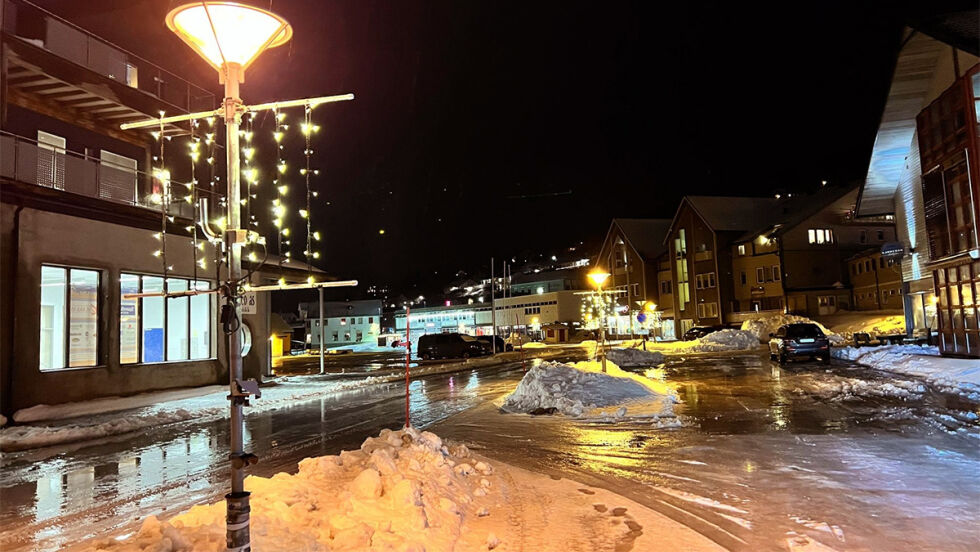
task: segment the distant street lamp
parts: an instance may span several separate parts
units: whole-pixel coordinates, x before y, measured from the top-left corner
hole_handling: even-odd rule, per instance
[[[241,248],[246,243],[248,232],[241,226],[239,129],[244,108],[239,93],[239,84],[244,81],[244,71],[266,49],[284,44],[292,37],[292,29],[284,19],[266,10],[231,2],[201,2],[178,6],[167,14],[166,23],[169,28],[219,72],[219,82],[225,84],[223,105],[226,134],[227,200],[227,224],[224,236],[228,257],[228,283],[236,289],[241,278]],[[228,343],[231,413],[231,493],[226,495],[227,511],[227,550],[250,552],[249,511],[249,493],[244,488],[244,467],[258,459],[253,455],[245,453],[243,438],[243,407],[248,396],[240,387],[243,376],[241,342],[236,332],[231,332]],[[222,320],[239,319],[237,307],[237,289],[227,291]]]
[[[600,341],[597,349],[600,355],[602,367],[602,372],[606,372],[606,357],[604,348],[605,340],[606,310],[605,305],[603,302],[600,311]],[[600,302],[603,296],[602,285],[608,278],[610,274],[598,268],[589,273],[588,277],[596,287],[596,293]]]

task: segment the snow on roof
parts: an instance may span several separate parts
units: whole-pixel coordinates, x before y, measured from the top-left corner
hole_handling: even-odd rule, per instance
[[[771,216],[778,201],[774,198],[718,196],[686,196],[685,199],[714,231],[746,231],[757,228]]]

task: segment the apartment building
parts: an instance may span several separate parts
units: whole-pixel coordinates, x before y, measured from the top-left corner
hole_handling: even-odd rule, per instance
[[[903,45],[899,53],[857,209],[860,217],[895,215],[898,231],[897,245],[903,277],[903,302],[908,332],[915,334],[938,330],[939,345],[944,354],[980,357],[980,337],[976,300],[980,276],[980,251],[977,234],[978,193],[978,149],[980,85],[976,28],[945,25],[942,18],[906,29]]]
[[[864,251],[848,259],[847,264],[851,282],[852,294],[853,310],[899,310],[903,309],[901,264],[893,257],[883,255],[880,248]]]
[[[617,218],[612,221],[594,265],[606,270],[611,274],[604,288],[619,291],[616,297],[619,315],[612,322],[613,331],[622,334],[630,334],[631,326],[634,334],[640,326],[635,319],[641,305],[647,302],[655,303],[662,319],[666,324],[660,328],[659,335],[672,337],[674,333],[673,322],[673,288],[670,271],[662,268],[667,262],[664,242],[671,223],[670,219],[639,219]]]

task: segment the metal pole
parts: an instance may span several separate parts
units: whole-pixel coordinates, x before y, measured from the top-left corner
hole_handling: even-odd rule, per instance
[[[626,283],[626,299],[627,313],[629,320],[630,338],[635,340],[632,312],[631,292],[630,285],[630,278],[629,274],[630,270],[628,259],[628,254],[625,243],[623,244],[624,264],[624,268]]]
[[[244,453],[243,432],[243,407],[246,396],[239,391],[236,381],[242,379],[241,337],[237,330],[228,336],[228,357],[230,388],[230,429],[231,493],[226,495],[226,542],[228,550],[247,552],[251,550],[249,526],[249,493],[244,490],[244,468],[250,458]],[[226,308],[231,309],[235,319],[240,320],[237,304],[238,287],[241,276],[241,244],[244,240],[241,227],[239,133],[241,101],[239,94],[241,67],[237,64],[230,63],[225,66],[225,96],[223,108],[226,125],[227,203],[228,221],[225,236],[228,258],[228,290],[226,294]]]
[[[410,357],[411,351],[410,328],[410,307],[406,307],[406,333],[405,346],[406,350],[405,373],[405,427],[411,427],[410,420],[410,393],[409,389],[410,385]]]
[[[319,359],[320,375],[325,374],[325,366],[324,347],[325,341],[324,318],[324,298],[323,287],[318,288],[319,312],[319,340],[320,344],[319,351]]]
[[[491,256],[491,302],[492,324],[493,330],[492,334],[493,336],[492,341],[493,353],[496,354],[496,341],[497,331],[495,305],[495,290],[494,267],[494,258]]]
[[[600,342],[599,347],[601,358],[602,372],[606,373],[605,335],[606,325],[606,313],[604,301],[602,301],[603,297],[601,288],[601,284],[598,288],[598,291],[600,300],[601,310],[600,322],[601,326],[600,331]]]

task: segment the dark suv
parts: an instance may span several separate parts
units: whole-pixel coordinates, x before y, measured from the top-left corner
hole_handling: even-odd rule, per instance
[[[682,341],[690,341],[698,339],[725,328],[724,326],[695,326],[686,331],[681,338]]]
[[[817,325],[810,323],[794,323],[781,326],[775,334],[770,334],[770,356],[772,360],[778,360],[781,364],[786,362],[789,358],[804,357],[814,358],[820,357],[824,364],[830,364],[830,348],[829,339]]]
[[[443,333],[439,334],[427,334],[419,337],[417,356],[423,360],[446,358],[467,358],[491,354],[490,346],[480,342],[472,336],[456,333]]]
[[[513,351],[513,345],[505,343],[504,339],[498,336],[485,335],[483,336],[476,336],[476,339],[490,349],[491,353],[494,351],[494,340],[496,343],[496,352],[500,352]]]

